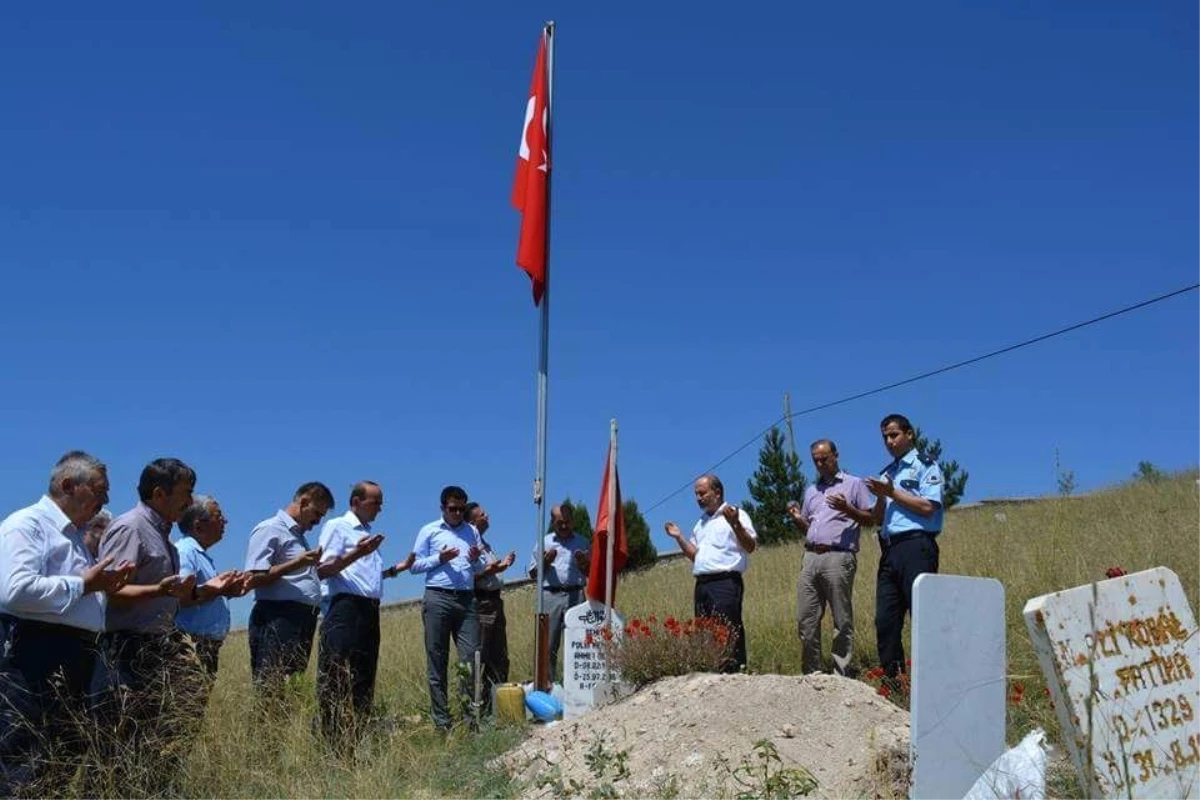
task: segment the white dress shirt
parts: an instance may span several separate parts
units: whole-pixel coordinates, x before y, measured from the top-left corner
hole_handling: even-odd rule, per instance
[[[82,538],[82,534],[47,495],[35,504],[13,513],[0,524],[0,610],[15,617],[99,632],[105,629],[106,598],[103,592],[84,593],[83,572],[95,563]]]
[[[722,515],[722,511],[728,504],[723,502],[721,506],[712,516],[706,513],[702,515],[694,527],[690,542],[697,548],[693,566],[693,575],[701,575],[733,571],[744,573],[748,565],[748,555],[737,540],[732,528]],[[750,517],[745,511],[739,508],[738,517],[744,529],[751,538],[756,540],[757,536]]]
[[[376,599],[382,598],[383,582],[383,564],[381,556],[377,550],[349,564],[337,574],[323,580],[320,585],[323,599],[346,593]],[[323,562],[348,554],[362,538],[371,535],[370,525],[361,521],[352,510],[325,523],[319,536],[319,544],[323,551]]]

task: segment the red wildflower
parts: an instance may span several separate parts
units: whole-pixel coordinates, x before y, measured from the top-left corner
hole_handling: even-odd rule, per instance
[[[885,673],[884,669],[881,667],[877,667],[870,670],[866,673],[866,677],[871,680],[875,680],[883,677]]]
[[[1120,567],[1109,567],[1105,572],[1106,577],[1110,578],[1117,578],[1128,574]]]
[[[647,618],[647,622],[652,623],[656,623],[657,621],[656,615],[652,614],[650,614]]]
[[[585,636],[583,641],[584,645],[589,647],[594,645],[595,643],[592,633],[588,632]]]
[[[877,688],[877,694],[881,696],[886,698],[890,696],[891,692],[889,688],[886,685],[882,685]]]
[[[606,627],[601,630],[601,634],[602,638],[606,641],[611,641],[613,638],[613,633],[610,627]]]

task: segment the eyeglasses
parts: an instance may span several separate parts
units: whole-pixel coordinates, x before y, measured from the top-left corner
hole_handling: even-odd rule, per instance
[[[448,506],[444,506],[444,510],[448,513],[460,513],[460,514],[465,512],[465,506],[446,505]]]

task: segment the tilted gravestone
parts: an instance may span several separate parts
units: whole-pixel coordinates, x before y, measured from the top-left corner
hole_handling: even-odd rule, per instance
[[[1042,669],[1046,676],[1066,744],[1090,797],[1197,798],[1200,775],[1200,689],[1196,670],[1200,668],[1200,641],[1194,617],[1175,572],[1161,567],[1030,599],[1023,613]]]

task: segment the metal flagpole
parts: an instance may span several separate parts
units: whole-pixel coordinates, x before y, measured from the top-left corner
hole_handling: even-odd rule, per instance
[[[611,419],[610,424],[610,434],[609,467],[607,489],[607,500],[609,512],[608,529],[606,540],[606,545],[605,626],[609,625],[611,621],[615,577],[613,573],[614,563],[614,543],[617,527],[618,514],[623,513],[621,509],[616,507],[617,502],[616,495],[617,426],[617,419]]]
[[[553,670],[549,664],[549,621],[544,609],[542,590],[544,582],[544,539],[547,528],[545,498],[547,451],[547,412],[550,285],[550,202],[552,171],[551,165],[547,162],[546,177],[545,268],[543,294],[540,305],[540,339],[537,384],[537,400],[536,471],[534,483],[534,501],[537,507],[536,557],[535,676],[535,686],[540,689],[549,689]],[[544,27],[547,49],[547,96],[545,118],[547,161],[552,157],[552,124],[554,41],[554,21],[547,21]]]

